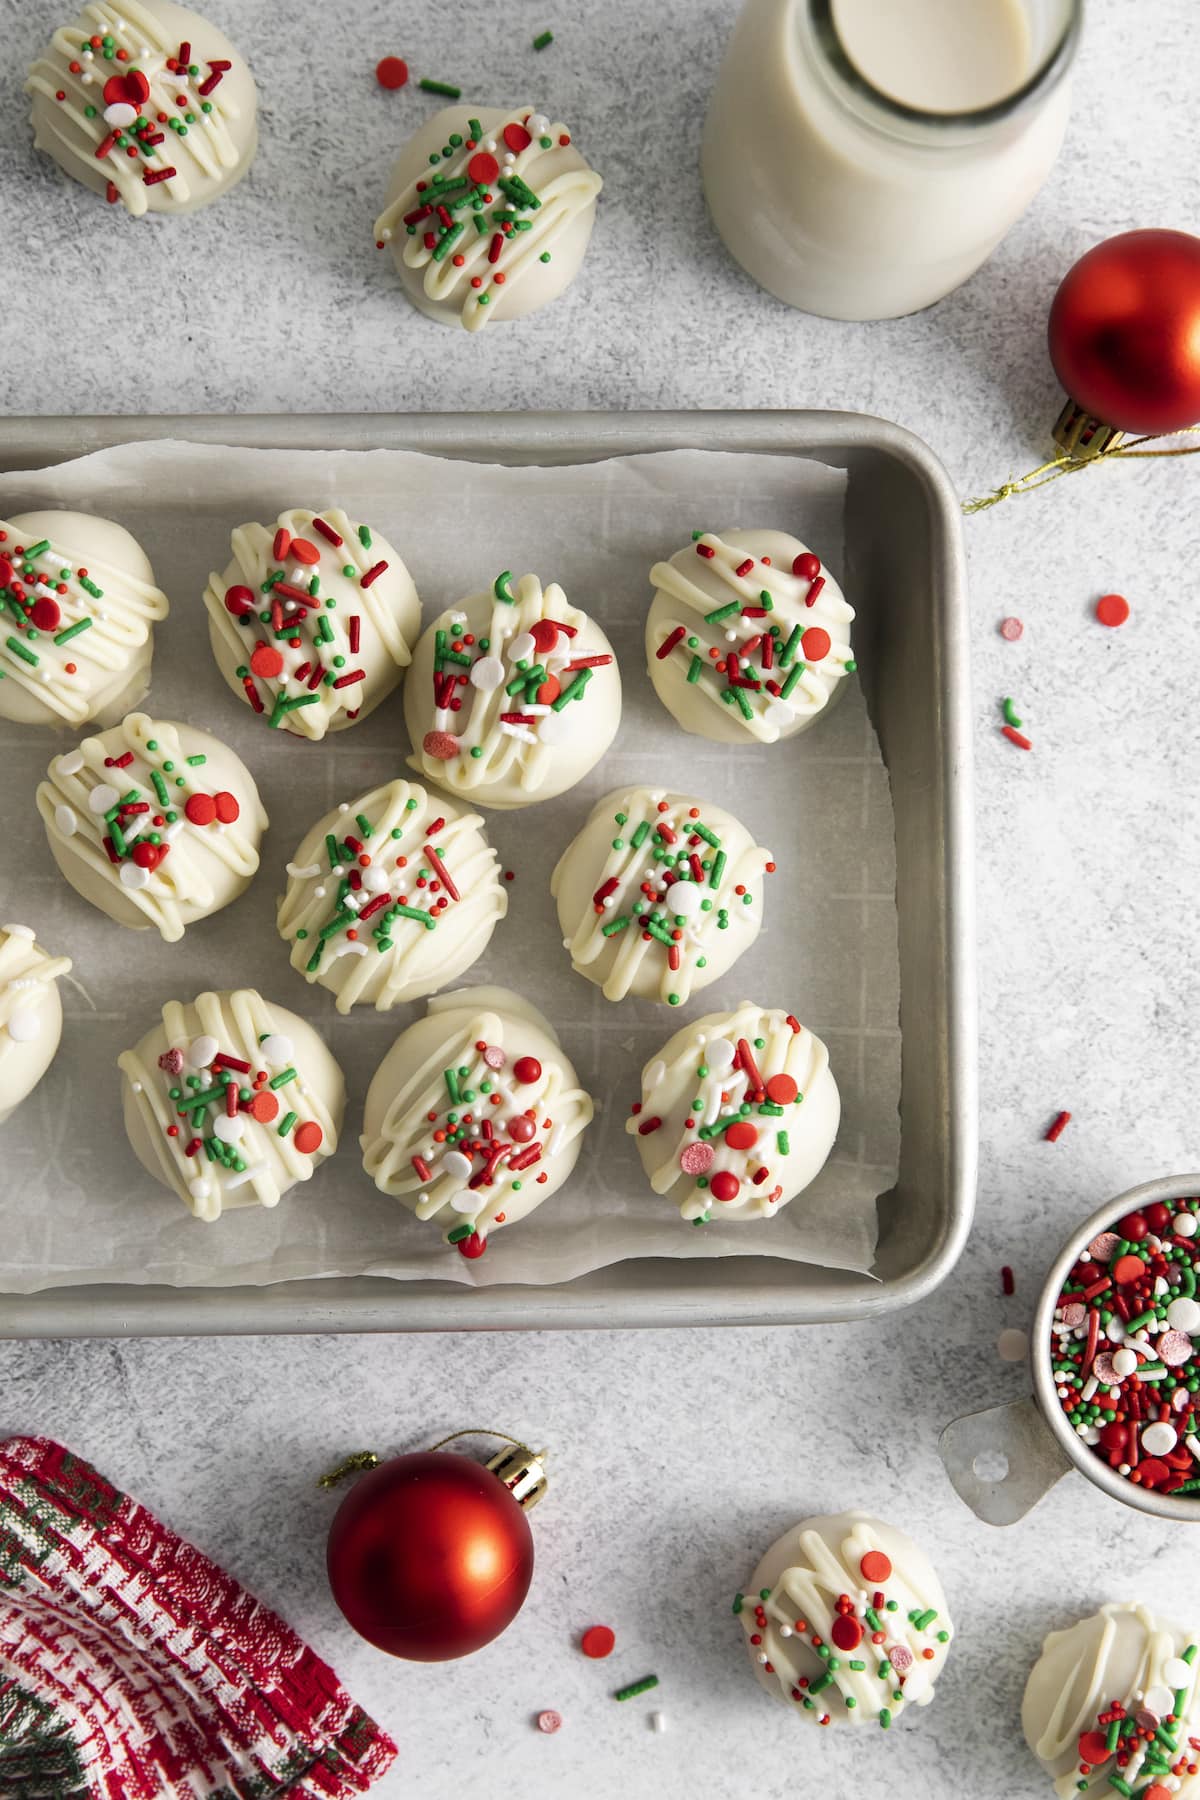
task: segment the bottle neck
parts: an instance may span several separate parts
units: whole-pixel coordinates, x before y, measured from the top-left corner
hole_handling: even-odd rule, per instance
[[[838,108],[877,135],[925,149],[959,149],[1005,135],[1038,109],[1066,78],[1077,50],[1082,28],[1083,0],[1009,0],[1015,22],[1025,27],[1029,50],[1010,90],[954,111],[953,84],[948,90],[949,110],[932,105],[925,90],[915,105],[905,97],[902,72],[897,71],[897,91],[893,91],[877,61],[855,60],[855,45],[837,0],[793,0],[795,33],[802,58],[815,70]],[[913,0],[910,41],[920,46],[922,61],[939,58],[943,47],[936,40],[936,6]],[[899,6],[902,0],[885,0],[885,4]]]

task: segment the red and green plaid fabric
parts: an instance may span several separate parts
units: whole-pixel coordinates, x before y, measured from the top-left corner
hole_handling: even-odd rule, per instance
[[[283,1622],[213,1563],[71,1452],[45,1438],[16,1438],[0,1444],[0,1795],[5,1800],[278,1800],[282,1796],[335,1800],[365,1792],[394,1759],[396,1746],[348,1696],[332,1670]]]

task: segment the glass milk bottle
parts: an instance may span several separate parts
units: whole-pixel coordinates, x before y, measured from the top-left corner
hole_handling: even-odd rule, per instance
[[[703,132],[702,175],[712,218],[732,255],[761,286],[794,307],[831,317],[860,320],[895,317],[923,308],[953,290],[978,268],[1042,186],[1060,147],[1068,112],[1068,75],[1080,32],[1082,0],[746,0],[718,76]]]

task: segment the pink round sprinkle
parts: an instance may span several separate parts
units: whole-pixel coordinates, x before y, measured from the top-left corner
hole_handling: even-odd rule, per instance
[[[1099,1262],[1110,1262],[1121,1240],[1116,1233],[1108,1231],[1101,1233],[1089,1243],[1087,1247],[1093,1259]]]
[[[171,1074],[177,1075],[182,1071],[184,1064],[183,1052],[177,1048],[172,1048],[161,1054],[158,1060],[159,1067]]]
[[[1016,641],[1022,636],[1024,628],[1022,621],[1014,616],[1003,618],[999,627],[1001,636],[1009,641]]]
[[[459,744],[457,738],[447,731],[431,730],[424,735],[423,748],[425,754],[436,760],[450,761],[459,754]]]
[[[538,1714],[536,1722],[538,1730],[545,1734],[553,1734],[559,1730],[563,1722],[560,1714],[552,1710],[545,1710]]]
[[[1136,1722],[1143,1731],[1152,1733],[1157,1730],[1160,1722],[1158,1716],[1148,1708],[1143,1707],[1138,1710],[1135,1715]]]
[[[1122,1378],[1118,1375],[1113,1364],[1111,1352],[1102,1352],[1096,1355],[1093,1365],[1093,1372],[1100,1384],[1104,1386],[1119,1386]]]
[[[894,1670],[899,1674],[906,1672],[912,1665],[914,1661],[913,1653],[907,1646],[900,1644],[895,1644],[887,1652],[889,1661]]]
[[[483,1050],[483,1059],[486,1066],[494,1070],[499,1070],[505,1067],[506,1056],[502,1047],[489,1045]]]
[[[1173,1392],[1171,1399],[1172,1410],[1177,1413],[1185,1411],[1190,1403],[1191,1396],[1186,1388],[1180,1387]]]
[[[1086,1309],[1081,1303],[1071,1302],[1060,1308],[1060,1319],[1062,1324],[1067,1327],[1073,1329],[1077,1328],[1084,1323],[1086,1316]]]
[[[1168,1330],[1157,1340],[1157,1350],[1159,1359],[1170,1367],[1180,1366],[1191,1358],[1193,1351],[1192,1341],[1186,1332],[1176,1330]]]
[[[693,1176],[704,1174],[711,1166],[715,1158],[715,1151],[710,1142],[696,1141],[685,1146],[679,1155],[680,1167],[684,1173]]]

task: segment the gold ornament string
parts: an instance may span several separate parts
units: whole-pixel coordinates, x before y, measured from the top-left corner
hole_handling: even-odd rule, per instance
[[[1162,438],[1200,431],[1200,424],[1172,432],[1145,435],[1083,457],[1067,453],[1062,454],[1024,475],[1001,485],[990,494],[962,502],[962,512],[969,516],[987,510],[1011,496],[1030,492],[1064,476],[1080,472],[1097,464],[1120,458],[1177,457],[1200,453],[1200,446],[1179,446],[1149,451],[1139,447]]]
[[[378,1467],[381,1459],[374,1451],[366,1450],[349,1454],[339,1465],[317,1478],[316,1486],[325,1489],[332,1489],[348,1476]],[[488,1436],[498,1439],[519,1449],[532,1458],[543,1459],[546,1452],[536,1453],[524,1442],[492,1428],[462,1428],[429,1447],[430,1452],[439,1450],[457,1439],[469,1436]]]

